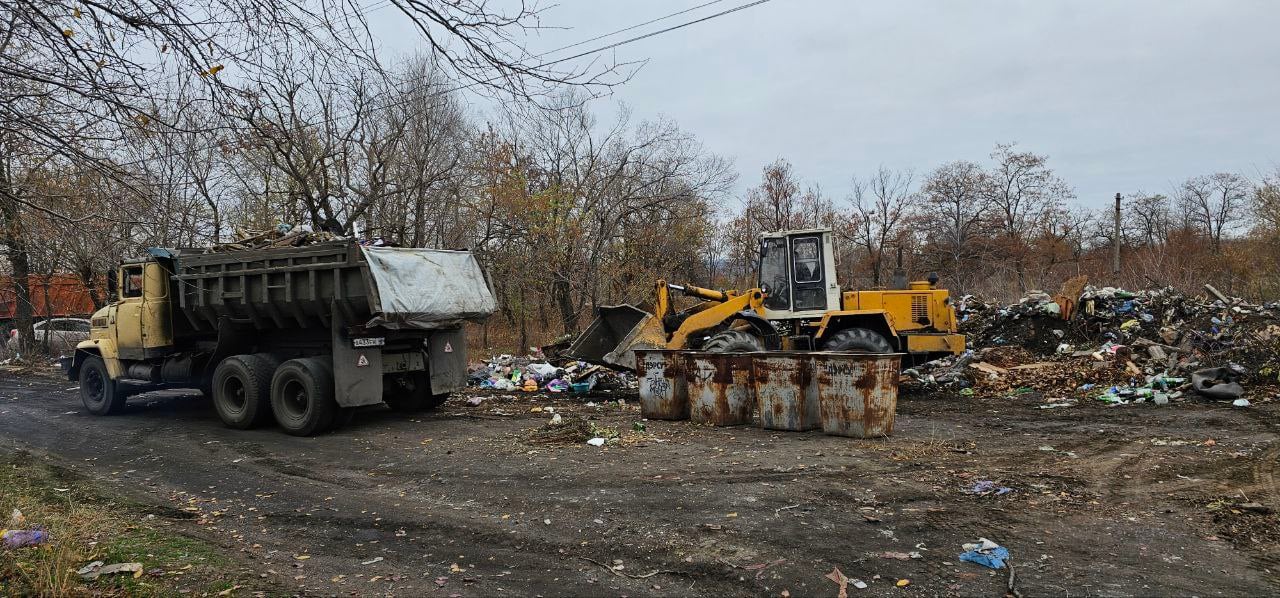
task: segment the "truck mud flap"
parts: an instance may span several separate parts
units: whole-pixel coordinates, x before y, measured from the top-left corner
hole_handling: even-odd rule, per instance
[[[459,391],[465,389],[467,377],[466,341],[464,331],[460,328],[437,330],[431,333],[428,342],[428,368],[432,394],[437,395]]]
[[[377,404],[383,402],[383,369],[382,348],[378,346],[355,347],[351,338],[344,332],[349,324],[342,316],[342,312],[335,307],[331,324],[333,370],[335,389],[335,399],[340,406],[351,407]]]

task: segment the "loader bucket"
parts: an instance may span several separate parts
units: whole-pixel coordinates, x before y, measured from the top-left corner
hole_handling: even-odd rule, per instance
[[[634,348],[665,348],[665,335],[657,318],[652,314],[634,306],[625,305],[599,307],[597,317],[569,348],[567,354],[574,358],[619,369],[635,370]]]

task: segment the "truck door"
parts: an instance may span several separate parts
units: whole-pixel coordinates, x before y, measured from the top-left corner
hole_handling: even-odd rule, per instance
[[[117,305],[115,325],[117,350],[120,358],[129,359],[139,359],[143,357],[143,342],[142,317],[144,298],[143,294],[144,281],[143,264],[125,265],[121,270],[119,301]]]
[[[790,237],[791,252],[794,311],[827,310],[827,288],[825,276],[823,244],[821,234],[808,234]]]
[[[148,350],[168,347],[173,344],[170,314],[169,272],[160,262],[147,262],[144,267],[142,306],[140,322],[142,348]]]

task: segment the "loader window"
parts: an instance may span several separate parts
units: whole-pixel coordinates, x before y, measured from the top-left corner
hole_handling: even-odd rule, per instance
[[[761,240],[761,254],[759,267],[760,287],[767,286],[769,291],[763,302],[765,308],[772,310],[790,310],[790,288],[788,270],[787,243],[785,238],[767,238]]]
[[[793,261],[793,271],[796,283],[820,282],[822,278],[821,257],[819,239],[815,237],[795,238],[792,243]]]

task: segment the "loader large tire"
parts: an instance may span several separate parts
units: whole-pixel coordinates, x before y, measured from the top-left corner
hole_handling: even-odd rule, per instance
[[[95,415],[110,415],[118,413],[124,408],[127,398],[124,385],[110,378],[104,360],[95,354],[86,358],[81,367],[79,376],[80,390],[82,402],[88,411]]]
[[[826,340],[823,345],[823,350],[830,351],[836,351],[866,353],[893,353],[893,348],[889,341],[884,336],[869,329],[853,327],[838,331]]]
[[[727,353],[763,351],[763,345],[760,339],[751,333],[739,330],[725,330],[710,337],[702,346],[703,351]]]
[[[214,405],[219,417],[226,426],[236,429],[249,429],[264,424],[271,419],[271,389],[273,376],[279,364],[278,360],[268,355],[236,355],[224,359],[215,369],[212,380],[212,396]]]
[[[321,358],[305,358],[286,361],[276,371],[272,381],[271,404],[276,421],[286,433],[297,436],[309,436],[330,430],[339,407],[335,400],[333,375],[329,365]]]

